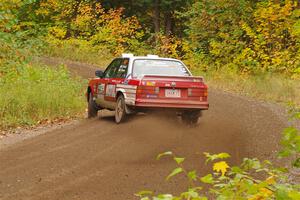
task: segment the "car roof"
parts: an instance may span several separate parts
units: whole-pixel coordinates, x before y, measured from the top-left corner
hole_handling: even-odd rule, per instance
[[[172,58],[160,57],[156,55],[139,56],[133,56],[133,54],[122,54],[122,57],[118,57],[121,58],[126,58],[134,60],[139,59],[160,60],[169,60],[176,61],[180,61],[180,60]]]
[[[138,59],[144,59],[159,60],[167,60],[180,61],[177,59],[172,58],[158,57],[154,57],[140,56],[135,56],[130,58],[135,60]]]
[[[142,59],[149,60],[163,60],[174,61],[179,62],[186,68],[190,75],[192,75],[192,74],[187,67],[181,60],[173,58],[160,57],[156,55],[139,56],[135,56],[132,54],[122,54],[122,56],[116,58],[120,59],[118,58],[125,59],[123,58],[130,59],[129,64],[130,62],[129,66],[128,71],[129,74],[132,70],[133,64],[134,60]]]

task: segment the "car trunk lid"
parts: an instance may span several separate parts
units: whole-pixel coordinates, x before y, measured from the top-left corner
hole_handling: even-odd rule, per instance
[[[202,77],[184,76],[161,76],[147,75],[142,78],[140,85],[138,89],[138,94],[140,98],[171,99],[184,99],[202,101],[206,101],[207,93],[207,86],[205,85]]]

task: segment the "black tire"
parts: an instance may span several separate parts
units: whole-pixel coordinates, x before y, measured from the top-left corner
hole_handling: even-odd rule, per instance
[[[199,110],[193,110],[191,111],[184,111],[181,116],[182,121],[184,124],[194,126],[198,124],[199,117],[201,116],[201,111]]]
[[[88,109],[88,118],[93,118],[97,117],[98,109],[96,104],[95,101],[94,101],[91,93],[89,93]]]
[[[126,117],[126,106],[125,99],[123,95],[119,95],[117,99],[117,101],[115,111],[115,122],[118,124],[125,121]]]

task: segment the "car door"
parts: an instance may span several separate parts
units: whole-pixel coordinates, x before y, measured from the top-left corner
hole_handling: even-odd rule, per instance
[[[129,60],[128,58],[122,58],[121,60],[120,58],[120,63],[117,64],[119,65],[116,65],[114,70],[110,77],[107,81],[105,93],[105,100],[112,103],[112,102],[116,102],[116,85],[119,84],[123,83],[126,77],[127,73],[128,66]]]
[[[113,90],[115,90],[111,85],[111,80],[115,75],[117,69],[119,69],[120,64],[121,66],[122,59],[120,58],[116,58],[118,59],[114,59],[106,69],[104,72],[103,76],[99,81],[97,87],[97,93],[96,102],[100,107],[105,108],[113,109],[114,107],[115,106],[108,103],[110,102],[109,100],[112,95],[113,97]]]

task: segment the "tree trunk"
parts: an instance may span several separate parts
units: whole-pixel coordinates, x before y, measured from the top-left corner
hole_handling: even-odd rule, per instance
[[[173,26],[172,13],[168,11],[167,11],[164,16],[165,18],[165,35],[170,36],[172,33],[172,27],[173,29],[172,24]]]
[[[72,20],[76,18],[78,13],[79,6],[81,2],[81,0],[76,0],[74,5],[73,7],[72,14],[68,17],[67,22],[67,29],[66,33],[65,38],[68,38],[72,36],[71,30],[71,26]],[[76,32],[75,35],[77,34]]]
[[[155,33],[159,33],[160,31],[160,7],[159,3],[160,5],[160,0],[154,0],[154,11],[153,15],[154,31]]]

